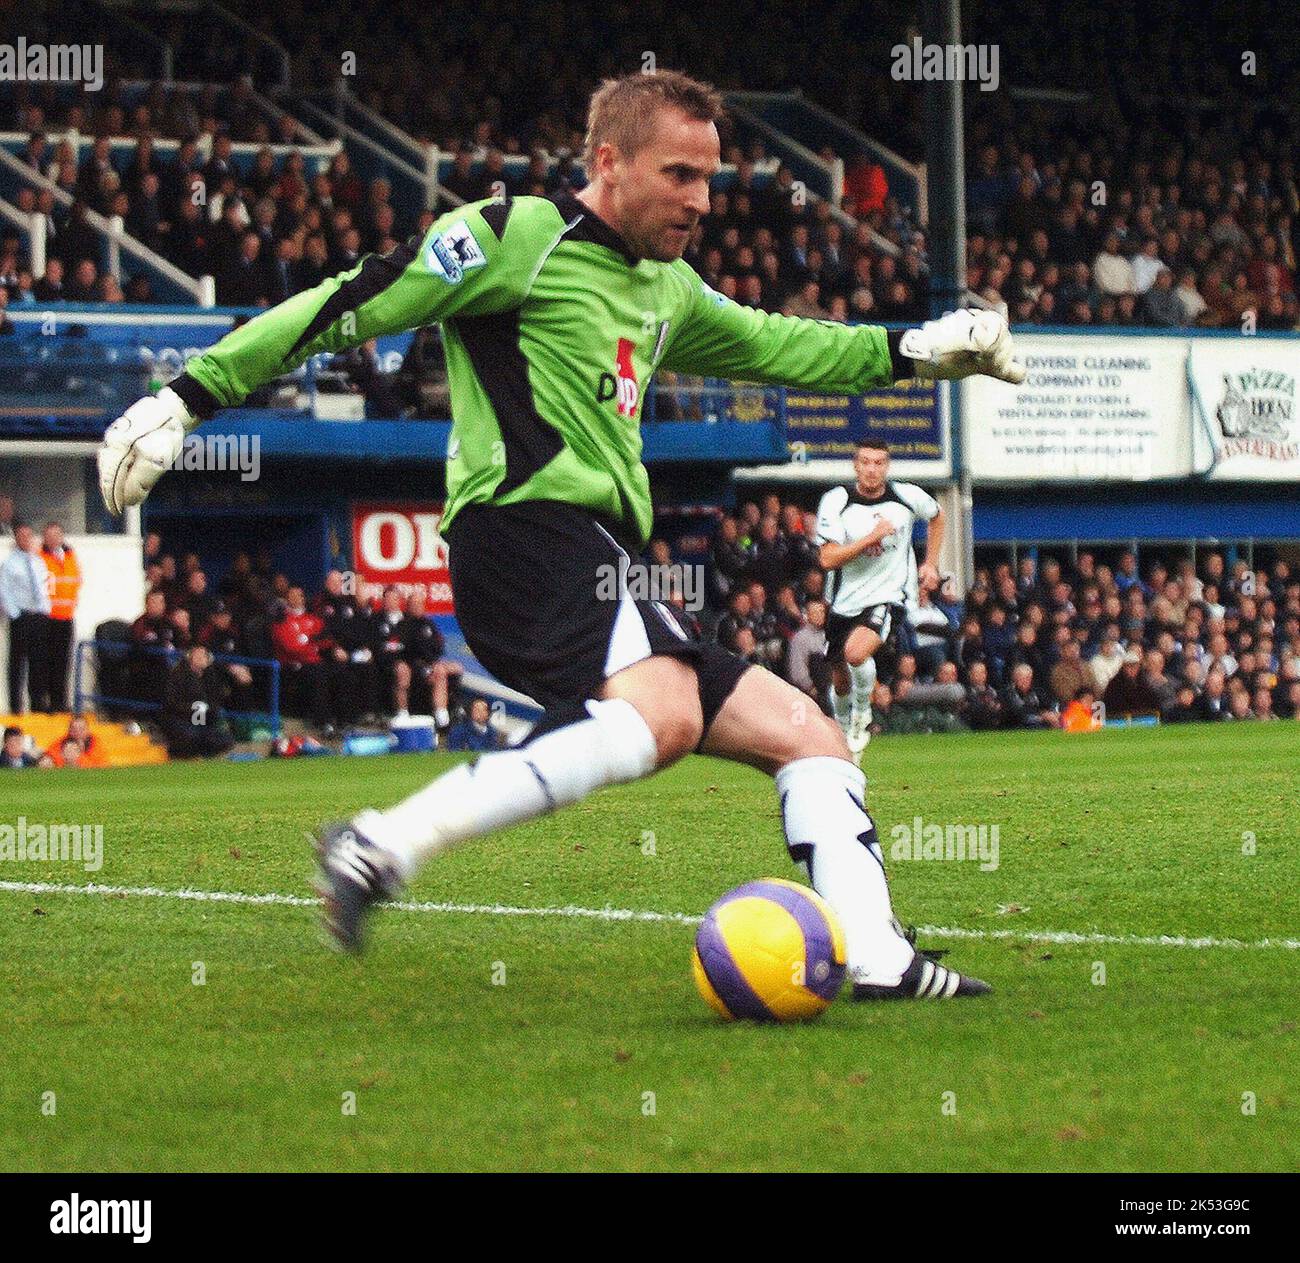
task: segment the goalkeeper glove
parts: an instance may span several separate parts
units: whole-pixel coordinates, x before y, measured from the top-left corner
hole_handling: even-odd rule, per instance
[[[117,517],[129,506],[140,504],[166,469],[170,468],[180,454],[186,434],[200,421],[170,387],[165,387],[156,395],[139,400],[106,430],[98,455],[98,465],[101,493],[108,511]]]
[[[977,374],[985,374],[1015,384],[1023,382],[1026,376],[1026,367],[1016,359],[1007,320],[993,311],[964,309],[949,313],[903,333],[899,342],[899,353],[912,361],[912,376],[919,380],[958,379]]]

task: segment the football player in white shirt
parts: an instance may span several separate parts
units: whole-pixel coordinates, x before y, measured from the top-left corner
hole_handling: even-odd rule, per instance
[[[875,439],[860,443],[854,455],[855,486],[834,488],[821,497],[816,530],[820,564],[828,573],[827,585],[831,608],[826,627],[828,659],[832,669],[831,702],[851,752],[859,756],[868,744],[872,694],[876,680],[875,655],[904,616],[912,567],[912,530],[915,520],[927,521],[926,558],[918,570],[920,579],[937,584],[937,567],[944,531],[944,515],[932,495],[916,485],[889,481],[889,445]]]

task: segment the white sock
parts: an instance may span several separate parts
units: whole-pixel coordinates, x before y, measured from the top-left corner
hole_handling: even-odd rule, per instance
[[[445,708],[437,708],[435,711],[435,725],[439,728],[444,728],[450,725],[450,716],[449,711]]]
[[[843,731],[847,733],[852,717],[852,694],[839,694],[832,680],[830,687],[830,696],[834,715],[837,722]]]
[[[825,755],[795,760],[776,773],[776,785],[782,806],[787,844],[795,860],[805,866],[815,889],[836,911],[845,930],[848,972],[852,981],[895,986],[914,957],[914,950],[900,933],[893,914],[880,846],[876,840],[874,824],[864,806],[866,779],[860,768],[845,760]]]
[[[636,708],[622,698],[586,702],[587,718],[554,730],[521,747],[487,754],[470,764],[461,764],[387,811],[365,810],[354,819],[358,829],[393,855],[403,880],[407,882],[428,859],[456,843],[531,819],[576,802],[601,786],[637,780],[656,769],[657,751],[653,734]]]
[[[850,666],[852,711],[856,714],[865,716],[870,719],[872,712],[871,702],[877,677],[877,669],[873,658],[868,658],[860,666]]]

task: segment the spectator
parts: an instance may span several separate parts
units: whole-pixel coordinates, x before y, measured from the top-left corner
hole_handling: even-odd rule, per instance
[[[741,631],[747,629],[753,637],[755,630],[755,624],[751,610],[751,601],[749,591],[744,588],[738,588],[731,595],[728,601],[728,610],[719,621],[716,628],[716,638],[719,644],[735,652],[740,652],[738,638]]]
[[[459,662],[445,658],[445,643],[437,625],[426,613],[426,595],[418,587],[407,599],[404,615],[398,627],[398,633],[402,646],[403,660],[409,668],[411,687],[419,686],[421,699],[428,699],[437,729],[446,730],[450,724],[450,688],[464,672]]]
[[[1099,730],[1103,725],[1096,703],[1096,694],[1092,687],[1082,687],[1061,713],[1061,727],[1066,732],[1082,732]]]
[[[1115,296],[1136,293],[1136,282],[1132,264],[1120,252],[1117,234],[1111,233],[1106,238],[1102,249],[1094,259],[1092,270],[1096,285],[1101,294]]]
[[[1257,719],[1262,720],[1275,720],[1279,717],[1273,711],[1272,693],[1268,686],[1261,684],[1255,689],[1252,699],[1253,704],[1252,708]]]
[[[270,302],[271,278],[265,262],[261,255],[262,243],[255,232],[247,232],[240,238],[236,254],[217,276],[218,302],[231,306],[267,306]]]
[[[1003,727],[1003,711],[1001,699],[990,684],[987,664],[981,660],[975,660],[968,665],[965,704],[962,714],[965,722],[970,728],[977,731],[991,730]]]
[[[73,549],[66,544],[62,524],[50,521],[44,528],[41,555],[49,575],[50,591],[50,621],[48,625],[48,642],[47,711],[60,712],[68,709],[68,680],[74,636],[75,612],[83,579],[78,559]]]
[[[169,658],[165,651],[175,647],[176,627],[168,613],[165,591],[157,588],[146,593],[145,610],[132,624],[131,637],[133,647],[130,670],[133,696],[145,702],[161,702],[169,667]]]
[[[724,515],[720,520],[712,545],[713,577],[715,591],[724,599],[729,598],[734,588],[745,576],[753,555],[752,550],[741,541],[739,528],[735,518]]]
[[[72,269],[72,279],[66,290],[66,296],[69,301],[86,303],[99,301],[99,273],[95,262],[90,257],[81,257],[74,262]]]
[[[984,629],[983,638],[991,679],[996,683],[1003,679],[1010,655],[1016,643],[1016,629],[1010,621],[1006,607],[1000,604],[991,607],[988,614],[988,623]]]
[[[1142,656],[1139,650],[1131,647],[1126,653],[1121,669],[1108,685],[1103,694],[1103,701],[1108,717],[1143,715],[1152,715],[1159,711],[1159,701],[1142,675]]]
[[[224,661],[230,657],[244,656],[255,657],[261,654],[246,654],[242,635],[236,626],[229,605],[218,599],[213,605],[209,616],[200,626],[194,642],[208,648],[214,657],[214,662],[226,675],[229,688],[228,701],[233,712],[254,710],[254,696],[252,672],[246,663]],[[217,663],[218,654],[224,659]]]
[[[1208,309],[1208,305],[1196,288],[1196,272],[1189,268],[1181,273],[1178,284],[1174,292],[1181,310],[1181,319],[1177,322],[1183,325],[1194,325],[1200,323],[1202,317]]]
[[[1007,666],[1014,667],[1022,663],[1029,665],[1032,669],[1035,681],[1046,674],[1046,664],[1043,650],[1039,643],[1037,627],[1026,617],[1017,628],[1014,640],[1007,657]]]
[[[103,767],[108,765],[101,743],[92,732],[84,715],[75,715],[70,718],[68,730],[60,741],[47,752],[56,766],[91,767]]]
[[[0,769],[23,769],[37,766],[39,761],[37,757],[27,752],[24,747],[25,740],[23,732],[19,727],[11,725],[4,728],[3,742],[0,746]]]
[[[748,586],[751,625],[758,651],[767,663],[774,666],[783,660],[786,646],[780,632],[776,612],[768,608],[766,592],[762,584],[752,581]]]
[[[792,574],[789,545],[785,536],[781,533],[779,521],[775,514],[764,514],[759,524],[758,538],[752,551],[746,574],[751,583],[758,582],[768,592],[776,592],[790,580]]]
[[[332,651],[335,647],[324,633],[325,626],[321,617],[307,612],[302,587],[292,586],[288,591],[282,614],[271,629],[271,637],[282,672],[283,690],[287,705],[295,713],[310,716],[316,727],[327,735],[332,735],[339,721],[341,677]]]
[[[798,689],[819,701],[825,693],[828,685],[825,656],[827,645],[825,630],[827,608],[825,602],[818,600],[808,601],[804,612],[807,621],[791,636],[786,659],[786,678]]]
[[[312,611],[323,621],[323,633],[331,644],[332,672],[339,678],[340,720],[351,723],[357,717],[372,717],[381,706],[377,693],[375,662],[375,619],[367,603],[364,580],[357,584],[355,593],[346,591],[345,575],[336,568],[327,573],[323,590],[312,603]]]
[[[1143,297],[1142,309],[1147,322],[1153,326],[1176,327],[1185,323],[1185,308],[1174,290],[1172,272],[1163,266],[1157,274],[1154,282]]]
[[[917,662],[925,675],[935,674],[949,657],[954,637],[952,624],[942,610],[931,603],[931,587],[921,582],[916,603],[908,607],[906,614],[906,631]]]
[[[401,592],[397,587],[389,585],[383,592],[381,608],[373,624],[372,638],[381,711],[403,717],[409,714],[409,698],[412,679],[412,670],[407,651],[405,614]]]
[[[234,738],[224,716],[224,707],[228,694],[228,685],[223,673],[213,668],[211,653],[201,645],[192,645],[186,654],[172,669],[167,680],[160,719],[171,758],[212,757],[223,754],[233,746]]]
[[[1229,696],[1228,712],[1224,718],[1235,721],[1252,720],[1256,717],[1251,710],[1251,700],[1249,692],[1243,688],[1232,690]]]
[[[1153,286],[1160,272],[1168,270],[1158,256],[1158,241],[1153,237],[1148,237],[1143,242],[1138,252],[1133,256],[1132,263],[1134,279],[1134,290],[1139,297],[1146,295]]]
[[[801,509],[796,504],[786,504],[781,513],[781,527],[787,548],[787,568],[790,578],[797,583],[818,565],[818,549],[812,538],[809,527],[810,520],[815,525],[815,515],[811,515],[806,519]]]
[[[1059,706],[1064,707],[1076,699],[1082,690],[1094,691],[1096,687],[1096,680],[1089,664],[1082,661],[1080,643],[1072,638],[1064,642],[1060,658],[1051,669],[1049,676],[1049,686],[1052,694]]]
[[[1060,726],[1060,717],[1048,707],[1038,693],[1034,683],[1034,669],[1026,662],[1020,662],[1011,669],[1011,682],[1003,692],[1001,698],[1004,723],[1009,728],[1037,729]]]
[[[0,566],[0,606],[9,622],[8,677],[9,713],[24,714],[29,699],[33,710],[49,710],[49,674],[50,575],[38,550],[35,534],[25,523],[15,526],[15,546]]]
[[[485,753],[504,748],[505,744],[504,736],[494,728],[491,722],[491,711],[487,701],[482,698],[473,698],[467,718],[450,728],[446,737],[446,749],[453,751],[466,751],[478,753]]]
[[[187,611],[190,629],[202,629],[211,617],[216,604],[216,598],[209,594],[206,575],[200,568],[188,573],[183,582],[183,593],[181,597],[181,607]]]
[[[1178,689],[1176,683],[1165,674],[1166,657],[1159,650],[1153,649],[1146,653],[1143,663],[1142,679],[1153,695],[1158,709],[1163,713],[1167,708],[1175,704]]]
[[[1202,715],[1196,703],[1196,693],[1190,684],[1183,684],[1177,688],[1174,698],[1163,711],[1161,717],[1164,723],[1187,723],[1201,721]]]

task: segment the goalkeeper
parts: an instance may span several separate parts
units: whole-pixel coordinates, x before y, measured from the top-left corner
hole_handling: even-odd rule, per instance
[[[979,373],[1021,381],[1005,322],[989,312],[957,312],[901,334],[774,315],[736,305],[706,286],[681,255],[709,203],[710,178],[718,171],[720,99],[712,89],[674,71],[604,82],[590,102],[585,159],[591,182],[580,192],[479,202],[444,214],[425,235],[285,301],[225,336],[157,395],[134,404],[107,432],[99,459],[102,493],[114,513],[141,501],[178,452],[187,431],[320,351],[338,351],[377,336],[443,322],[453,412],[444,518],[455,607],[467,643],[488,670],[547,709],[525,744],[455,768],[402,802],[323,829],[317,842],[326,925],[343,947],[357,950],[369,905],[395,894],[426,861],[453,846],[577,802],[601,786],[640,779],[694,751],[747,763],[775,777],[789,853],[843,920],[855,997],[936,998],[984,993],[989,988],[916,952],[893,916],[880,845],[865,803],[865,782],[837,727],[789,684],[696,637],[665,603],[608,596],[600,577],[642,549],[651,532],[652,506],[639,426],[643,396],[656,370],[776,383],[836,394],[858,393],[905,378],[953,378]]]

